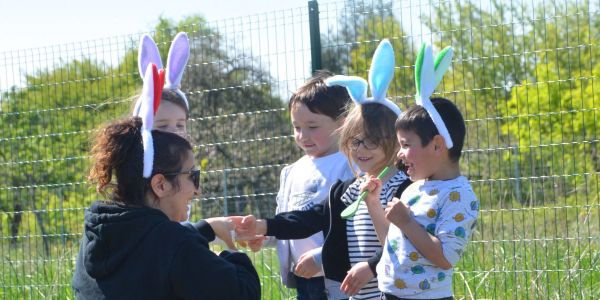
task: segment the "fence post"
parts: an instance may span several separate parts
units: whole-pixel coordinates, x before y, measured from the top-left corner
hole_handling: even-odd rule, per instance
[[[228,216],[228,199],[227,180],[227,169],[224,169],[223,172],[223,179],[222,177],[223,185],[223,195],[224,201],[223,205],[224,209],[223,214],[224,216]]]
[[[308,0],[309,16],[309,22],[310,36],[311,50],[312,72],[322,69],[322,62],[321,49],[320,34],[319,13],[318,4],[317,0]]]

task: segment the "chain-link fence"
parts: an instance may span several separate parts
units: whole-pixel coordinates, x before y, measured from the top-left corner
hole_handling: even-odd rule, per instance
[[[310,75],[313,68],[326,68],[338,73],[366,77],[373,51],[382,38],[389,38],[396,52],[396,73],[388,95],[403,108],[414,102],[414,59],[421,41],[430,42],[438,49],[449,44],[455,47],[453,64],[437,91],[455,102],[464,114],[468,131],[461,167],[482,202],[477,230],[454,274],[455,298],[600,299],[600,256],[599,143],[600,5],[599,1],[523,1],[469,0],[461,1],[357,1],[309,3],[304,7],[212,22],[195,15],[176,22],[162,19],[151,32],[164,56],[176,31],[188,31],[192,49],[182,86],[191,104],[191,119],[188,125],[203,172],[203,196],[194,203],[192,220],[211,216],[253,213],[262,217],[274,214],[279,171],[302,154],[293,144],[286,102],[292,92]],[[99,197],[86,179],[89,163],[90,138],[103,122],[128,115],[133,97],[142,87],[136,65],[139,34],[1,53],[0,58],[0,227],[0,295],[5,299],[72,298],[70,282],[82,230],[84,208]],[[263,299],[293,299],[294,293],[280,285],[275,250],[267,249],[252,255],[263,282]]]

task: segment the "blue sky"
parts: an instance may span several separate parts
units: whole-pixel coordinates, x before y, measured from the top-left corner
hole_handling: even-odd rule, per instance
[[[147,31],[152,29],[160,15],[176,20],[188,15],[199,13],[203,14],[208,20],[219,20],[233,17],[249,15],[283,9],[305,7],[308,0],[151,0],[103,0],[99,1],[77,0],[0,0],[0,53],[10,50],[33,48],[101,38]]]

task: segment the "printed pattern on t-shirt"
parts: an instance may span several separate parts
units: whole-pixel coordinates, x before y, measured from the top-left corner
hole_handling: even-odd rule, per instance
[[[449,181],[424,181],[416,182],[406,189],[401,200],[408,206],[415,221],[431,234],[437,237],[441,242],[444,255],[450,264],[454,265],[458,262],[464,251],[470,236],[475,226],[479,208],[479,202],[465,176]],[[382,259],[377,268],[382,291],[401,297],[416,297],[437,298],[446,297],[452,294],[451,290],[453,269],[443,270],[424,257],[405,236],[400,229],[392,224],[389,230]]]

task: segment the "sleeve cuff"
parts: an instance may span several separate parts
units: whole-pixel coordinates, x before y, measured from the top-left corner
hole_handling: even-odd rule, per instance
[[[207,241],[211,242],[215,240],[215,235],[214,231],[210,225],[206,221],[202,220],[201,221],[194,223],[193,224],[194,228],[203,236],[207,239]]]

